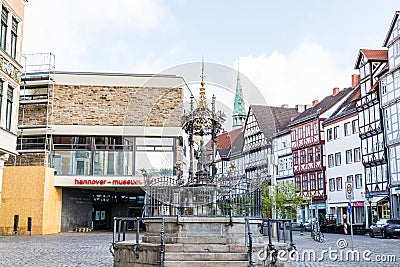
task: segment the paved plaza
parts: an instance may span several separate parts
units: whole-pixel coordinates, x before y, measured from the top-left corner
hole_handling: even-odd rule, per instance
[[[71,267],[96,266],[113,266],[113,258],[109,250],[112,239],[112,232],[92,232],[90,233],[64,233],[51,235],[37,236],[22,236],[0,237],[0,266],[14,267],[15,266],[32,266],[36,267],[49,266]],[[333,261],[329,260],[329,256],[327,252],[323,261],[318,261],[322,251],[325,250],[341,250],[345,251],[351,249],[351,241],[350,236],[339,235],[335,234],[325,234],[326,241],[321,244],[311,239],[309,232],[305,232],[303,236],[300,236],[300,232],[294,232],[293,234],[299,256],[306,250],[314,249],[316,253],[316,260],[293,262],[291,266],[324,266],[328,267],[339,266],[400,266],[400,255],[399,250],[400,238],[383,239],[379,238],[371,238],[368,236],[354,236],[354,249],[361,252],[361,258],[364,251],[369,250],[373,253],[367,257],[371,259],[371,262],[361,260],[350,262],[337,260]],[[395,255],[397,262],[374,262],[377,256],[389,256]],[[344,239],[345,241],[341,240],[341,245],[346,245],[347,241],[347,247],[340,249],[337,247],[339,239]],[[340,253],[337,254],[340,257]]]
[[[351,249],[351,236],[338,234],[325,234],[325,240],[321,243],[313,240],[310,236],[310,232],[305,232],[303,236],[300,236],[299,232],[293,232],[293,234],[300,260],[292,263],[292,266],[323,266],[327,267],[340,266],[352,266],[356,267],[361,266],[400,266],[400,254],[399,252],[400,238],[380,239],[382,238],[370,238],[369,235],[354,235],[354,250],[360,257],[359,261],[350,253]],[[311,251],[315,251],[315,260],[301,260],[301,256],[305,250]],[[306,259],[308,258],[309,252],[304,253]],[[346,255],[347,256],[350,261],[346,260]],[[323,258],[323,260],[319,260],[318,258]]]
[[[90,233],[66,233],[36,236],[24,236],[0,237],[0,266],[15,267],[13,266],[40,267],[73,267],[77,266],[81,267],[86,266],[106,267],[113,266],[113,258],[109,250],[112,240],[112,232],[92,232]]]

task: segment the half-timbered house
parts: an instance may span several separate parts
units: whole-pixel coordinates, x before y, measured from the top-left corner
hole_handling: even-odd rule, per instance
[[[365,188],[365,195],[376,207],[374,210],[374,217],[389,217],[390,209],[389,205],[388,190],[387,159],[384,136],[383,121],[380,106],[379,82],[377,81],[385,70],[387,64],[388,54],[388,50],[374,50],[360,49],[356,62],[355,67],[360,73],[360,81],[361,95],[356,104],[358,112],[362,154],[362,162],[365,168],[365,175],[366,179]]]
[[[396,11],[383,44],[383,46],[388,48],[388,73],[382,78],[380,86],[381,102],[381,107],[383,110],[384,129],[388,156],[389,185],[389,189],[392,217],[399,217],[400,215],[399,209],[400,205],[400,150],[400,98],[400,15],[400,11]]]
[[[244,167],[246,176],[250,178],[259,177],[271,183],[272,171],[273,171],[272,150],[272,138],[275,133],[286,128],[291,119],[298,114],[296,108],[276,107],[260,105],[251,105],[249,109],[245,124],[243,152],[245,162]]]
[[[328,117],[339,107],[346,97],[352,90],[352,88],[348,88],[341,90],[334,88],[333,94],[326,97],[320,102],[314,100],[312,107],[306,110],[289,124],[291,135],[292,161],[295,182],[300,194],[306,197],[310,197],[310,203],[303,208],[302,215],[303,219],[315,218],[320,213],[324,215],[325,211],[326,189],[324,155],[323,147],[325,143],[325,134],[321,124]],[[330,138],[335,132],[326,132],[327,138]]]

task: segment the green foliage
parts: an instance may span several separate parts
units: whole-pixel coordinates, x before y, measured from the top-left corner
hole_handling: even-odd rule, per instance
[[[300,207],[308,203],[309,199],[300,195],[293,182],[284,182],[277,185],[270,185],[266,183],[263,183],[263,193],[262,191],[263,208],[264,216],[272,218],[273,216],[273,212],[275,209],[275,215],[277,218],[290,219],[295,219],[297,211]]]
[[[232,196],[230,200],[229,199],[225,199],[218,202],[218,206],[220,211],[222,215],[229,215],[230,213],[231,208],[232,210],[232,216],[249,216],[251,213],[251,206],[254,205],[253,200],[250,195],[235,195],[237,196]]]

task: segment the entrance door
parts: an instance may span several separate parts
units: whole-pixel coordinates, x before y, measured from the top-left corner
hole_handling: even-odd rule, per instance
[[[110,223],[111,216],[111,209],[109,205],[94,205],[92,216],[93,230],[107,230],[111,229],[111,221]]]

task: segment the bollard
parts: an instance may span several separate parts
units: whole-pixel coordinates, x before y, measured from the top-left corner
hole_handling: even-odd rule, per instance
[[[19,215],[14,215],[14,234],[16,235],[18,234],[19,226],[18,227],[19,221]]]
[[[32,236],[32,217],[28,217],[28,231],[30,232],[30,236]]]
[[[300,235],[303,236],[304,229],[304,225],[302,221],[300,224],[300,226],[301,230]]]

